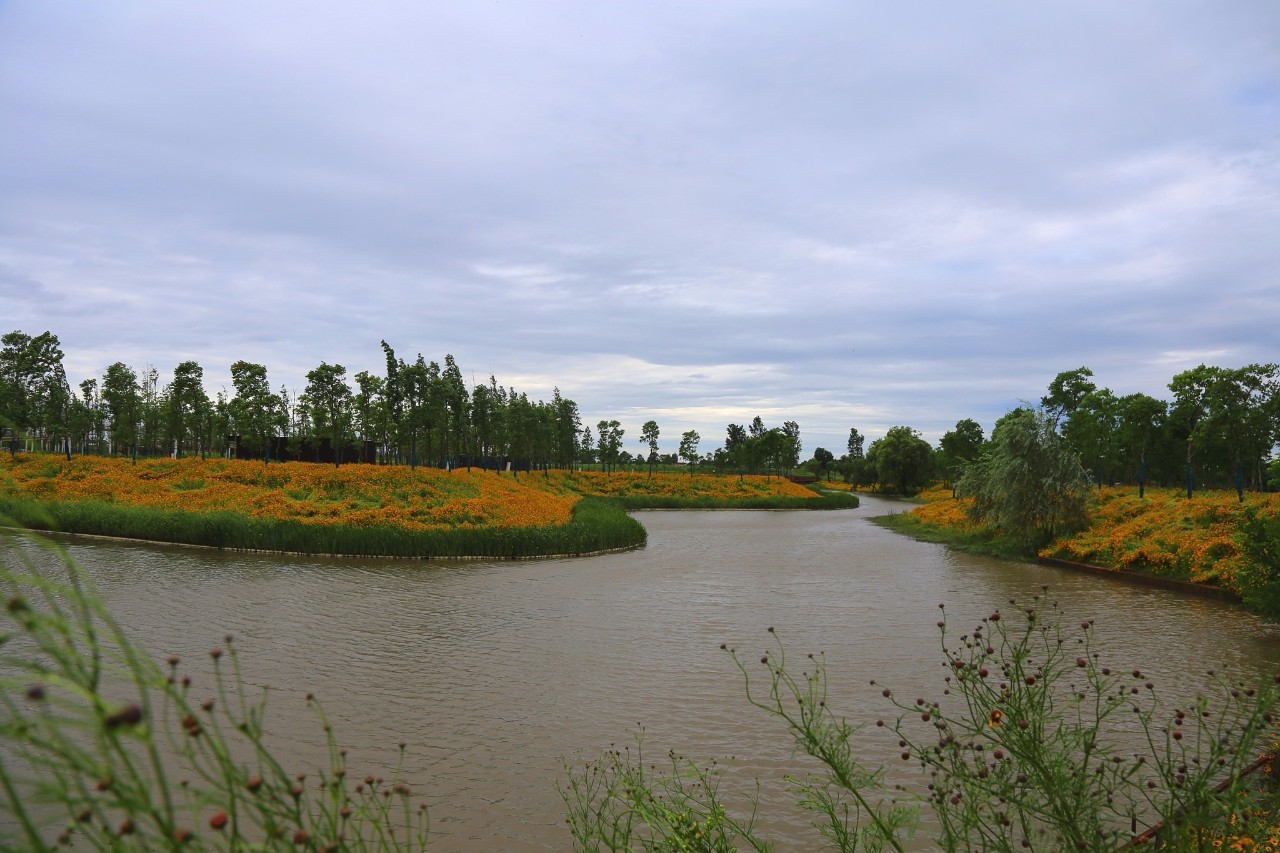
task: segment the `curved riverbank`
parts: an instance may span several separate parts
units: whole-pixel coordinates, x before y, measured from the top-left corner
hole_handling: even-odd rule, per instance
[[[508,472],[349,465],[342,468],[306,463],[261,463],[219,459],[157,459],[133,464],[129,459],[26,454],[0,460],[0,516],[17,527],[245,552],[358,557],[505,560],[595,555],[644,546],[645,528],[627,513],[643,509],[829,509],[857,507],[858,497],[844,493],[819,492],[777,477],[702,474],[695,477],[549,470],[521,476]]]
[[[1145,499],[1123,489],[1105,489],[1093,499],[1091,524],[1081,532],[1059,538],[1033,555],[969,521],[964,502],[936,492],[930,500],[908,512],[872,519],[877,524],[917,540],[944,544],[959,551],[1021,561],[1034,560],[1047,566],[1092,574],[1131,584],[1172,590],[1267,612],[1266,608],[1253,606],[1244,584],[1252,569],[1240,540],[1240,526],[1246,518],[1275,512],[1280,503],[1274,495],[1258,494],[1242,505],[1233,494],[1203,493],[1190,500],[1151,489]]]

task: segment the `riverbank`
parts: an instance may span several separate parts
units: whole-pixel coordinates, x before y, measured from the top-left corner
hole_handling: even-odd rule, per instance
[[[319,555],[502,559],[596,554],[644,545],[645,528],[627,513],[637,509],[815,509],[856,507],[857,496],[817,492],[779,477],[618,473],[559,471],[522,473],[398,466],[349,465],[340,467],[298,462],[273,463],[199,458],[141,460],[135,463],[125,458],[23,454],[0,458],[0,516],[19,527],[237,550]]]
[[[1140,497],[1137,488],[1109,487],[1094,491],[1089,505],[1089,526],[1075,534],[1059,537],[1034,554],[1022,551],[990,529],[975,525],[967,514],[968,501],[952,497],[949,490],[936,487],[922,494],[924,503],[907,513],[873,520],[880,525],[920,540],[939,542],[961,550],[1012,559],[1037,559],[1043,564],[1098,574],[1134,583],[1164,587],[1250,605],[1252,609],[1268,612],[1269,605],[1258,597],[1259,580],[1276,567],[1258,566],[1250,555],[1245,531],[1257,518],[1272,526],[1280,516],[1280,494],[1247,493],[1242,503],[1234,492],[1202,491],[1189,500],[1181,490],[1149,489]]]

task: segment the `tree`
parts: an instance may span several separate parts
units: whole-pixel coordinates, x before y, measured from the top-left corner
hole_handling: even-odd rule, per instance
[[[724,448],[724,456],[729,465],[737,467],[741,480],[743,472],[743,468],[747,461],[748,451],[748,433],[741,425],[730,423],[726,429],[726,438]]]
[[[230,368],[235,395],[229,404],[231,420],[240,436],[250,438],[250,446],[256,448],[262,455],[264,464],[270,460],[271,444],[281,420],[280,402],[278,397],[273,393],[267,377],[267,368],[263,365],[240,360],[233,363]]]
[[[932,466],[932,447],[922,438],[917,430],[906,426],[896,426],[889,429],[885,436],[873,442],[866,457],[873,461],[879,481],[900,494],[911,494],[926,483]]]
[[[1059,421],[1064,417],[1068,416],[1078,408],[1086,395],[1094,391],[1097,387],[1088,379],[1094,375],[1089,368],[1083,367],[1059,373],[1048,387],[1049,393],[1041,399],[1041,405],[1049,416],[1054,427],[1057,428]]]
[[[1277,398],[1277,364],[1251,364],[1241,368],[1221,370],[1210,387],[1207,401],[1209,409],[1209,427],[1224,446],[1224,461],[1232,468],[1234,486],[1242,503],[1247,468],[1256,487],[1261,484],[1263,463],[1277,441],[1277,427],[1273,413]]]
[[[33,337],[20,331],[13,331],[0,338],[0,426],[8,426],[14,433],[15,444],[19,431],[38,436],[42,445],[67,436],[67,416],[72,397],[63,366],[63,356],[57,336],[47,331]]]
[[[597,443],[600,460],[603,470],[610,470],[618,464],[621,460],[622,438],[625,433],[618,420],[600,420],[597,425]]]
[[[1120,424],[1118,440],[1121,457],[1128,460],[1129,467],[1139,486],[1139,497],[1144,497],[1147,477],[1147,452],[1153,436],[1161,429],[1166,412],[1166,403],[1144,394],[1136,393],[1120,398],[1119,403]]]
[[[813,459],[819,478],[824,477],[829,480],[830,478],[830,468],[835,459],[834,454],[830,451],[821,447],[819,447],[814,450]]]
[[[1090,390],[1084,395],[1061,429],[1062,435],[1079,455],[1086,470],[1091,472],[1098,488],[1113,479],[1108,472],[1117,465],[1117,443],[1119,430],[1120,412],[1119,401],[1108,388]]]
[[[334,455],[335,468],[341,464],[342,450],[351,436],[353,423],[352,410],[352,392],[345,379],[346,371],[344,365],[323,363],[306,374],[307,384],[302,397],[303,406],[310,417],[312,431],[317,438],[327,438]]]
[[[188,360],[181,363],[175,368],[172,382],[166,389],[166,396],[169,436],[173,443],[175,456],[181,457],[189,436],[196,438],[201,453],[205,447],[199,436],[201,423],[209,406],[209,401],[203,387],[203,370],[197,362]]]
[[[700,439],[699,433],[695,430],[690,430],[682,433],[679,449],[679,456],[688,462],[691,476],[693,476],[695,466],[698,459],[698,446]]]
[[[135,462],[138,437],[138,427],[141,405],[141,396],[136,372],[120,361],[108,366],[103,378],[101,393],[106,410],[109,426],[113,455],[123,446],[131,453]]]
[[[555,416],[555,457],[558,465],[572,469],[579,455],[580,446],[579,441],[582,436],[582,425],[580,413],[576,402],[561,395],[558,387],[554,387],[551,405]]]
[[[647,445],[649,452],[647,456],[647,460],[649,468],[649,477],[652,477],[654,463],[656,462],[658,453],[658,442],[660,433],[658,424],[653,420],[648,420],[641,426],[640,442]]]
[[[802,447],[799,432],[800,428],[797,422],[789,420],[783,423],[782,431],[785,441],[781,450],[782,454],[781,464],[784,469],[789,471],[799,466]]]
[[[967,468],[958,485],[959,495],[973,498],[970,513],[976,521],[996,528],[1005,536],[1026,550],[1033,551],[1056,537],[1082,528],[1087,522],[1086,505],[1089,483],[1078,457],[1055,430],[1056,418],[1046,410],[1019,408],[1002,417],[979,458]]]
[[[383,385],[385,416],[385,440],[389,446],[387,451],[395,457],[397,463],[402,461],[400,454],[404,421],[403,414],[404,392],[400,374],[401,361],[397,360],[394,349],[383,339],[380,344],[384,354],[385,364],[385,374]]]
[[[589,425],[583,425],[579,445],[580,458],[579,461],[583,464],[592,464],[595,460],[595,444],[594,437]]]
[[[466,443],[469,421],[470,397],[460,370],[452,354],[446,354],[444,368],[440,376],[441,391],[445,410],[445,423],[443,433],[443,456],[447,465],[451,467],[455,458],[468,452]]]
[[[856,460],[865,458],[864,449],[864,436],[860,433],[856,427],[851,427],[847,443],[848,456],[852,459]]]
[[[359,371],[354,377],[356,384],[356,392],[353,402],[356,432],[362,442],[367,442],[373,445],[376,459],[380,459],[388,441],[388,411],[386,401],[386,384],[384,378],[370,374],[366,371]]]
[[[1184,474],[1188,499],[1193,496],[1195,485],[1193,462],[1198,451],[1211,442],[1212,434],[1209,421],[1209,406],[1213,387],[1219,380],[1222,369],[1201,364],[1197,367],[1180,373],[1173,377],[1168,386],[1175,396],[1168,417],[1185,443]]]
[[[945,433],[939,443],[939,467],[945,479],[952,480],[957,479],[962,472],[980,453],[984,440],[983,428],[973,419],[966,418],[957,422],[954,429]]]

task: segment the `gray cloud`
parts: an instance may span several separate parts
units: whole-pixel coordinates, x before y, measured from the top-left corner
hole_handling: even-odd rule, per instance
[[[0,21],[0,309],[12,328],[59,333],[72,370],[95,376],[116,359],[168,369],[185,357],[200,360],[215,388],[238,357],[267,363],[273,383],[297,386],[320,360],[379,371],[384,337],[402,356],[455,354],[465,373],[549,398],[553,384],[578,401],[586,418],[658,419],[669,436],[694,426],[712,443],[729,421],[797,419],[807,447],[841,448],[851,424],[870,435],[904,422],[935,438],[964,416],[990,424],[1018,400],[1036,399],[1056,372],[1086,364],[1113,390],[1159,393],[1172,374],[1205,360],[1226,365],[1275,360],[1280,251],[1280,8],[1271,3],[997,4],[979,9],[929,1],[866,7],[831,2],[565,3],[424,6],[389,2],[320,11],[310,4],[221,4],[215,9],[101,4],[74,17],[35,1],[4,4]]]

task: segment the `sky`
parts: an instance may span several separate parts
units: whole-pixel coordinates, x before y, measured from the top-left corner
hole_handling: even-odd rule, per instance
[[[696,428],[705,451],[722,445],[727,423],[798,421],[806,459],[818,445],[843,454],[851,426],[873,440],[895,425],[912,426],[933,443],[965,417],[989,429],[1006,410],[1039,398],[1057,373],[1087,365],[1099,386],[1167,398],[1170,378],[1201,363],[1232,367],[1280,360],[1280,4],[1270,0],[1153,0],[825,2],[821,0],[609,0],[201,3],[0,1],[0,330],[58,334],[73,386],[117,361],[169,375],[179,361],[199,361],[211,394],[230,387],[230,363],[241,359],[266,364],[272,385],[299,390],[321,361],[381,374],[383,339],[404,359],[455,357],[468,383],[496,381],[548,401],[554,387],[577,402],[585,423],[618,418],[635,452],[642,422],[656,420],[665,452]]]

